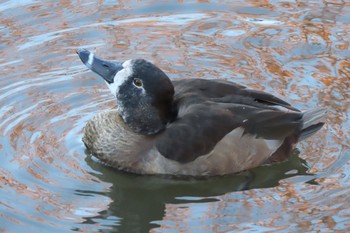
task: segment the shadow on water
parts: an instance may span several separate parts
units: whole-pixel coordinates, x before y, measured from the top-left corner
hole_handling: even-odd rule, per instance
[[[86,161],[92,169],[97,172],[96,176],[101,180],[112,184],[110,192],[101,194],[107,196],[113,200],[108,210],[102,211],[99,216],[86,218],[86,221],[82,224],[91,224],[115,216],[120,221],[107,224],[106,228],[112,228],[113,232],[148,232],[151,228],[159,226],[151,222],[163,219],[165,211],[165,205],[171,203],[171,204],[205,202],[212,202],[219,201],[217,196],[236,191],[240,191],[259,188],[266,188],[278,186],[280,180],[294,176],[301,175],[309,175],[311,180],[315,177],[307,172],[308,168],[305,160],[298,157],[298,152],[294,152],[288,161],[267,166],[261,166],[244,172],[240,174],[205,178],[163,176],[144,176],[121,172],[97,162],[89,156],[86,157]],[[89,195],[89,191],[76,190],[83,195]]]
[[[264,231],[303,232],[349,232],[350,206],[350,100],[350,43],[350,1],[78,1],[12,1],[0,2],[0,189],[0,232],[68,232],[72,230],[83,232],[146,232],[150,229],[159,232],[260,232]],[[87,71],[74,52],[78,48],[89,49],[108,59],[126,60],[141,57],[156,63],[173,79],[184,78],[223,79],[275,94],[302,110],[326,106],[329,110],[325,127],[316,135],[298,146],[304,157],[312,167],[308,170],[306,163],[295,154],[288,162],[256,168],[241,174],[203,179],[150,176],[139,176],[116,171],[86,157],[81,139],[83,126],[97,112],[114,107],[115,101],[100,79]],[[318,185],[310,185],[315,179]]]

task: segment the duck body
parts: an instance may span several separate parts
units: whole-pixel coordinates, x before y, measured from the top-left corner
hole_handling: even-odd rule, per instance
[[[323,108],[302,112],[280,99],[268,93],[250,89],[234,83],[220,80],[184,79],[171,81],[161,70],[152,64],[142,59],[128,61],[123,63],[114,63],[96,58],[90,51],[80,50],[78,54],[83,62],[92,70],[102,76],[116,98],[118,103],[117,109],[108,110],[97,114],[89,121],[84,129],[83,141],[92,154],[108,165],[126,171],[141,174],[161,174],[203,176],[221,175],[235,173],[258,166],[262,164],[286,160],[297,142],[310,136],[319,130],[324,124],[322,120],[326,112]]]

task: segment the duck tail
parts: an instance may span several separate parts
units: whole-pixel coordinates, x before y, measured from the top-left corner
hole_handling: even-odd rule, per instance
[[[317,132],[319,130],[320,130],[325,123],[325,119],[324,119],[327,113],[327,109],[325,108],[317,108],[315,109],[303,112],[303,125],[301,133],[299,137],[298,141],[301,141],[311,136]]]

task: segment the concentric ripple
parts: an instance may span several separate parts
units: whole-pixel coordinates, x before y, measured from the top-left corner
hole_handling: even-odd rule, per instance
[[[300,3],[284,1],[211,1],[207,2],[83,1],[6,1],[0,4],[0,213],[0,232],[38,232],[44,229],[48,232],[88,232],[107,231],[116,232],[170,232],[202,232],[277,231],[294,232],[331,231],[348,232],[349,226],[350,139],[350,93],[349,19],[350,9],[349,3],[316,1]],[[123,60],[139,57],[151,60],[167,72],[172,79],[187,77],[230,80],[280,96],[301,109],[309,109],[321,106],[329,108],[327,123],[322,131],[299,145],[298,149],[289,162],[254,169],[238,175],[205,179],[139,176],[115,171],[100,163],[88,154],[81,140],[83,126],[96,112],[115,107],[116,103],[101,79],[85,69],[74,52],[80,48],[94,50],[101,58]]]

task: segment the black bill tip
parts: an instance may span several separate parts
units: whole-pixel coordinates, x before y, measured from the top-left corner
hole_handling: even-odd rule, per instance
[[[93,61],[94,56],[93,53],[85,49],[78,49],[76,52],[80,58],[83,63],[89,68],[91,69]]]
[[[75,52],[77,53],[81,60],[89,69],[98,74],[106,81],[109,83],[113,83],[113,79],[116,73],[121,70],[123,69],[122,63],[103,60],[94,56],[94,53],[91,52],[85,49],[79,49]]]

